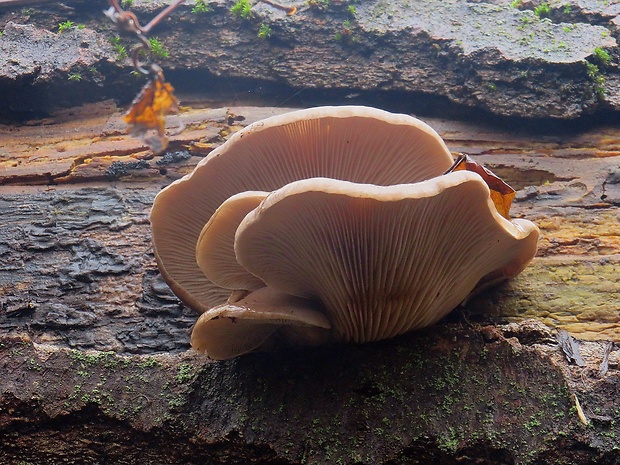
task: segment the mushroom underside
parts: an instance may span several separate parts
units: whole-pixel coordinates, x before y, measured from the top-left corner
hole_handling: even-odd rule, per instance
[[[436,132],[417,119],[364,107],[319,107],[269,118],[242,129],[202,161],[192,173],[157,194],[151,213],[155,255],[163,277],[184,303],[202,313],[193,330],[190,344],[216,360],[273,347],[282,341],[297,345],[315,345],[330,342],[363,342],[387,338],[436,323],[472,293],[519,273],[535,255],[539,229],[528,220],[508,220],[499,214],[483,176],[469,171],[453,171],[452,156]]]
[[[441,138],[426,124],[410,116],[394,114],[368,107],[345,106],[341,107],[321,107],[293,112],[273,117],[253,124],[238,132],[201,162],[191,174],[173,183],[157,195],[150,216],[152,226],[154,250],[162,275],[173,290],[186,304],[200,312],[225,302],[229,292],[214,284],[201,272],[196,262],[196,245],[203,228],[216,210],[225,200],[238,193],[253,190],[273,191],[293,181],[320,176],[357,182],[384,185],[416,182],[440,175],[452,165],[452,156]]]
[[[233,290],[246,290],[250,291],[260,289],[266,285],[261,280],[247,271],[237,262],[234,250],[234,239],[237,228],[246,215],[255,208],[267,197],[268,193],[260,191],[249,191],[234,195],[222,203],[214,213],[202,230],[196,246],[196,261],[201,271],[212,283],[223,288]]]
[[[509,221],[499,215],[490,200],[488,187],[479,175],[463,170],[416,184],[383,187],[365,185],[330,179],[311,179],[293,182],[269,195],[260,206],[248,213],[237,229],[235,247],[236,259],[243,267],[270,287],[281,292],[322,302],[331,324],[334,340],[362,342],[386,338],[435,323],[462,302],[485,277],[507,278],[521,271],[535,254],[539,228],[527,220]]]
[[[317,309],[317,303],[312,301],[276,291],[268,287],[264,287],[246,295],[241,299],[214,307],[201,315],[193,329],[190,342],[194,349],[214,359],[226,359],[256,350],[266,350],[273,346],[278,339],[283,339],[298,345],[317,345],[328,342],[330,323],[324,313]]]

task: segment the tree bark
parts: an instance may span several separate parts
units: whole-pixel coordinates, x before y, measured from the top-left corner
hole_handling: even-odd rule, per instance
[[[523,132],[428,118],[453,151],[468,153],[520,189],[511,214],[537,221],[543,233],[538,256],[527,270],[514,280],[475,298],[436,327],[380,343],[250,355],[226,362],[211,362],[189,350],[188,333],[197,316],[178,301],[159,276],[151,250],[148,214],[152,199],[163,186],[191,170],[201,158],[242,125],[287,110],[282,108],[192,108],[169,120],[169,128],[184,126],[165,155],[154,157],[135,140],[125,135],[119,113],[110,102],[72,110],[35,125],[4,126],[0,178],[0,374],[0,462],[26,464],[191,463],[359,463],[619,464],[620,411],[616,399],[620,390],[619,351],[608,350],[604,342],[581,342],[583,368],[569,361],[557,344],[554,331],[529,317],[568,329],[581,338],[620,341],[618,323],[620,240],[619,226],[618,129],[606,126],[575,134]]]
[[[255,354],[224,362],[208,362],[192,353],[124,356],[110,352],[90,352],[35,345],[26,338],[4,337],[0,349],[2,371],[0,425],[3,437],[0,453],[4,463],[118,463],[122,464],[155,463],[185,464],[198,463],[341,463],[354,464],[389,463],[480,463],[617,464],[618,408],[612,403],[618,391],[618,369],[601,378],[592,370],[568,367],[545,327],[533,323],[527,327],[473,329],[449,324],[382,343],[273,354]],[[588,363],[597,362],[600,355],[593,342],[586,345]],[[576,409],[576,397],[584,407],[590,426],[581,424]]]
[[[534,14],[536,2],[521,2],[519,9],[500,1],[450,2],[439,0],[363,0],[354,5],[343,1],[285,1],[298,8],[294,16],[261,1],[255,2],[244,17],[232,12],[235,0],[209,0],[208,11],[197,11],[193,2],[186,2],[148,35],[158,40],[159,55],[155,59],[166,71],[173,85],[246,100],[258,95],[275,99],[276,103],[293,100],[337,98],[340,102],[386,100],[418,110],[452,106],[457,113],[479,110],[495,115],[529,118],[575,119],[602,110],[617,111],[620,105],[617,41],[616,9],[601,2],[572,0],[552,7],[548,14]],[[0,53],[0,118],[20,113],[23,117],[102,98],[131,98],[141,82],[129,76],[131,50],[137,40],[123,37],[103,14],[106,3],[74,0],[67,2],[42,2],[23,8],[0,2],[0,27],[3,31]],[[172,2],[168,0],[135,0],[130,7],[143,25]]]

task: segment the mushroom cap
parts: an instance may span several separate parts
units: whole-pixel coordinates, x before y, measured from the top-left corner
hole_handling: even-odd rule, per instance
[[[202,230],[196,245],[196,261],[201,271],[212,283],[225,289],[238,290],[256,290],[266,286],[261,280],[248,272],[237,262],[234,250],[234,241],[237,228],[246,215],[255,208],[267,197],[268,193],[261,191],[249,191],[237,194],[224,201],[213,214]]]
[[[518,219],[510,221],[500,215],[491,201],[489,187],[478,174],[460,170],[419,183],[383,187],[322,178],[293,182],[270,194],[259,207],[248,214],[237,229],[234,247],[238,262],[250,272],[278,291],[322,302],[331,324],[334,340],[362,342],[386,338],[435,323],[459,305],[485,276],[508,277],[520,272],[535,255],[539,230],[532,222]]]
[[[155,255],[162,275],[173,291],[188,305],[201,312],[226,301],[229,292],[215,285],[203,275],[196,263],[196,244],[203,227],[215,211],[226,199],[240,192],[252,190],[273,191],[293,181],[316,177],[325,177],[379,185],[413,183],[440,175],[452,165],[453,159],[443,141],[431,127],[412,117],[359,106],[321,107],[291,112],[254,123],[236,133],[225,143],[200,162],[192,173],[173,183],[157,195],[150,215]]]
[[[290,331],[286,338],[306,345],[322,343],[327,339],[330,323],[324,314],[316,309],[316,303],[308,300],[279,292],[267,287],[263,287],[239,300],[211,308],[200,316],[193,329],[190,342],[195,350],[205,353],[211,358],[220,360],[230,358],[259,349],[263,349],[272,342],[272,337],[276,331],[283,327]]]

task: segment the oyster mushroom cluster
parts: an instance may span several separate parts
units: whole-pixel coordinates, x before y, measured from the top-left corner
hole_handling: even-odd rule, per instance
[[[285,342],[300,345],[379,340],[434,324],[462,302],[474,289],[517,275],[535,255],[539,229],[530,221],[519,219],[509,220],[498,213],[483,177],[472,171],[448,172],[454,160],[441,138],[431,127],[412,117],[361,106],[317,107],[276,116],[248,125],[199,163],[194,171],[157,194],[151,214],[155,255],[163,277],[181,300],[201,313],[191,335],[191,346],[215,359],[225,359]]]

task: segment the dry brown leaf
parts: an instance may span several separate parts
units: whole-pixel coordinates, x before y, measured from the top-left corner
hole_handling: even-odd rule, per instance
[[[142,139],[156,154],[167,148],[168,140],[165,133],[165,116],[178,111],[178,101],[173,94],[174,89],[164,78],[160,70],[143,88],[134,100],[130,109],[123,119],[129,126],[129,134]]]
[[[500,178],[491,171],[480,164],[467,155],[460,154],[453,165],[445,174],[455,171],[466,170],[474,172],[480,175],[490,188],[490,196],[498,212],[505,218],[510,219],[509,212],[512,202],[516,194],[515,190],[507,184]]]

